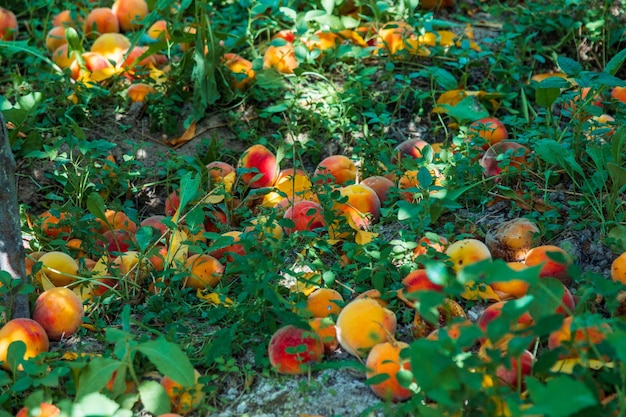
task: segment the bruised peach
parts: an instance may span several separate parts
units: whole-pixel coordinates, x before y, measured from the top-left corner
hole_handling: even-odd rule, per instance
[[[103,33],[115,33],[119,32],[119,23],[117,17],[110,7],[99,7],[91,10],[87,16],[85,23],[85,35],[89,38],[94,38]]]
[[[225,67],[231,72],[230,83],[235,89],[242,90],[254,80],[256,74],[250,61],[236,54],[228,53],[223,56],[223,60]]]
[[[268,187],[273,185],[278,175],[279,169],[275,155],[269,149],[262,145],[258,144],[247,149],[240,158],[238,164],[239,169],[244,169],[249,172],[242,173],[240,177],[242,182],[252,188],[261,188]]]
[[[371,176],[361,181],[361,184],[365,185],[373,189],[376,193],[380,201],[382,206],[388,198],[390,190],[394,187],[394,183],[389,178],[382,176]]]
[[[366,377],[369,379],[381,375],[386,375],[387,379],[377,383],[371,384],[370,387],[376,396],[387,401],[403,401],[409,399],[412,395],[412,391],[400,384],[397,376],[399,372],[406,371],[411,372],[411,363],[409,359],[401,357],[401,352],[409,347],[407,343],[399,341],[390,341],[376,344],[370,351],[367,357],[366,364]]]
[[[485,243],[494,257],[503,259],[508,262],[519,261],[524,261],[528,252],[534,247],[537,241],[537,237],[540,231],[537,225],[532,221],[525,218],[514,218],[514,219],[500,223],[493,229],[489,230],[485,238]]]
[[[279,373],[296,375],[307,373],[310,364],[321,361],[324,353],[324,344],[315,331],[302,329],[291,325],[287,325],[277,330],[272,336],[268,348],[268,352],[270,363]]]
[[[375,300],[371,298],[360,298],[352,301],[343,308],[338,317],[336,324],[338,341],[345,350],[354,356],[365,357],[371,348],[377,344],[389,340],[387,339],[395,333],[397,323],[395,314],[390,310],[383,307]]]
[[[429,144],[423,140],[419,139],[410,139],[402,142],[394,148],[391,161],[394,164],[399,163],[405,158],[416,159],[420,159],[423,157],[422,150]]]
[[[201,375],[198,371],[194,369],[195,383],[192,387],[185,387],[168,376],[164,376],[160,381],[161,386],[164,388],[170,400],[172,411],[181,415],[185,415],[197,409],[201,404],[204,397],[203,384],[198,381]]]
[[[149,14],[149,9],[146,0],[116,0],[111,7],[112,11],[118,18],[120,29],[123,31],[133,31],[139,29],[141,26],[141,21]]]
[[[104,33],[97,37],[91,47],[91,52],[95,52],[100,54],[117,65],[122,62],[123,62],[125,53],[131,46],[130,40],[122,34],[118,33]]]
[[[343,216],[356,227],[360,229],[366,229],[378,222],[380,215],[381,204],[375,191],[363,184],[354,184],[343,187],[339,190],[341,195],[341,201],[347,197],[347,201],[343,202],[334,202],[333,206],[333,210]]]
[[[398,296],[404,303],[413,308],[415,305],[415,299],[411,297],[417,292],[422,291],[430,291],[443,292],[443,286],[433,283],[429,278],[425,269],[418,269],[407,274],[402,281],[404,288],[398,290]]]
[[[15,416],[16,417],[27,417],[31,416],[42,417],[57,417],[61,414],[61,410],[56,406],[50,403],[42,402],[39,406],[39,410],[35,409],[32,414],[28,407],[24,407],[19,410]]]
[[[491,254],[488,248],[484,243],[477,239],[467,238],[455,242],[447,247],[446,254],[449,258],[450,262],[452,262],[453,268],[457,273],[467,266],[480,261],[488,259],[491,259]]]
[[[330,315],[335,315],[340,312],[344,302],[343,298],[340,293],[335,290],[328,288],[319,288],[310,294],[307,298],[306,309],[311,316],[324,318]]]
[[[611,327],[605,323],[600,326],[582,326],[575,322],[573,316],[570,316],[565,318],[560,328],[552,332],[548,339],[548,348],[551,350],[561,346],[566,346],[568,351],[565,357],[579,357],[582,352],[590,350],[590,346],[598,344],[605,340],[607,334],[612,331]]]
[[[185,267],[189,274],[184,283],[185,286],[200,289],[204,289],[208,287],[214,288],[220,281],[224,271],[224,267],[217,259],[212,256],[204,254],[197,254],[189,257],[186,262]]]
[[[313,200],[316,198],[311,190],[312,184],[306,173],[300,169],[286,168],[280,172],[273,186],[273,190],[264,196],[261,204],[266,207],[276,207],[285,197],[289,202],[293,202],[298,199],[309,200]]]
[[[516,142],[505,140],[494,145],[488,148],[480,160],[480,164],[483,168],[486,176],[490,177],[499,175],[513,169],[520,171],[528,166],[528,157],[530,150],[526,147]]]
[[[56,340],[73,335],[81,325],[84,312],[82,301],[74,291],[64,287],[58,287],[49,289],[40,294],[35,303],[32,317],[36,321],[44,328],[50,340]]]
[[[328,355],[335,351],[339,345],[337,338],[335,325],[331,317],[314,317],[308,321],[309,325],[313,331],[315,331],[323,343],[324,349],[324,353]]]
[[[465,319],[467,318],[466,314],[461,305],[452,299],[446,298],[442,304],[437,307],[438,318],[436,323],[432,323],[428,321],[417,311],[415,313],[411,329],[414,337],[417,339],[426,337],[436,329],[450,324],[454,319]]]
[[[568,269],[573,263],[571,256],[564,250],[559,247],[552,245],[542,245],[534,248],[529,251],[526,256],[525,263],[528,266],[536,266],[541,265],[539,277],[552,277],[557,279],[566,284],[571,280]]]
[[[22,341],[26,346],[26,350],[23,357],[25,359],[33,358],[41,353],[49,351],[49,340],[47,334],[40,324],[34,320],[26,318],[17,318],[6,323],[0,330],[0,362],[5,369],[10,369],[10,365],[7,361],[7,356],[9,347],[13,342]]]
[[[529,283],[522,280],[513,279],[511,280],[491,282],[490,286],[499,297],[502,300],[507,300],[512,298],[516,299],[525,296],[529,287]],[[528,267],[525,264],[520,262],[507,262],[508,267],[516,271],[520,271]]]
[[[78,265],[72,257],[65,253],[57,251],[52,251],[46,253],[39,258],[39,262],[43,264],[37,275],[40,282],[44,279],[48,279],[53,285],[58,287],[70,285],[75,282],[78,269]]]
[[[343,155],[332,155],[324,159],[318,164],[314,173],[314,180],[318,183],[325,183],[330,184],[345,185],[350,182],[354,182],[357,174],[357,168],[353,161],[349,158]]]
[[[46,36],[46,46],[47,50],[51,53],[57,49],[61,46],[67,43],[67,38],[66,40],[65,32],[66,28],[61,26],[56,26],[49,31]]]
[[[482,146],[484,150],[508,138],[508,133],[506,128],[502,122],[496,117],[487,117],[475,121],[471,123],[468,129],[468,136],[471,138],[476,136],[482,138],[485,142]]]
[[[244,256],[246,252],[244,247],[242,243],[240,243],[242,232],[236,231],[232,231],[228,232],[224,232],[221,236],[232,242],[224,246],[217,248],[215,244],[218,241],[214,241],[209,247],[210,251],[209,254],[220,261],[233,262],[235,259],[233,255]]]
[[[288,208],[283,217],[290,220],[294,223],[294,228],[288,227],[285,228],[286,235],[290,235],[296,231],[301,231],[308,230],[313,231],[319,229],[324,228],[326,224],[322,212],[321,206],[317,202],[306,200],[301,200],[296,202]]]
[[[617,282],[621,282],[622,284],[626,284],[626,252],[623,253],[614,260],[613,261],[611,267],[611,277],[613,281]]]
[[[17,36],[18,32],[18,22],[16,17],[14,13],[7,9],[0,7],[0,41],[8,41],[15,40]]]

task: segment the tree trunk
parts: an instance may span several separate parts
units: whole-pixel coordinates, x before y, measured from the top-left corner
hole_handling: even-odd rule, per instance
[[[12,279],[18,280],[20,284],[26,281],[25,265],[25,253],[22,240],[21,228],[17,195],[17,187],[15,174],[16,164],[12,151],[4,117],[0,111],[0,271],[4,271],[10,275]],[[27,295],[18,293],[19,286],[13,286],[12,290],[5,298],[5,304],[8,308],[11,319],[16,318],[26,318],[31,317]]]

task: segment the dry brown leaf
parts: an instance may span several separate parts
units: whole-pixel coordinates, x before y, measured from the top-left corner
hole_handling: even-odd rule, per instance
[[[167,142],[168,145],[174,147],[179,146],[186,143],[195,138],[196,130],[196,121],[193,121],[186,130],[179,138],[173,139]]]

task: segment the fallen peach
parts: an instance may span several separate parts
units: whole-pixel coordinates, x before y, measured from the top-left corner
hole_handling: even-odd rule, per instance
[[[279,169],[275,155],[267,148],[263,145],[257,144],[249,148],[244,152],[239,160],[238,165],[238,169],[245,169],[253,172],[248,172],[242,173],[240,177],[242,182],[252,188],[260,188],[272,186],[276,180],[278,175]]]
[[[527,292],[529,287],[529,283],[522,280],[512,279],[512,280],[492,282],[490,285],[494,292],[499,296],[501,300],[515,299],[523,297]],[[518,271],[525,269],[527,266],[520,262],[510,262],[506,264],[513,270]]]
[[[344,155],[332,155],[324,159],[318,164],[314,173],[314,180],[318,183],[325,183],[330,184],[345,185],[350,182],[354,182],[357,174],[357,168],[353,161]]]
[[[52,61],[62,69],[66,69],[69,68],[76,58],[76,52],[69,52],[69,49],[67,43],[61,44],[58,48],[53,51],[52,56]]]
[[[338,341],[345,350],[354,356],[365,357],[371,348],[377,344],[389,340],[387,339],[395,333],[397,323],[395,314],[390,310],[383,307],[375,300],[371,298],[360,298],[352,301],[343,308],[338,317],[336,324]]]
[[[324,353],[328,355],[335,351],[339,345],[337,338],[335,324],[331,317],[314,317],[308,321],[309,325],[313,331],[315,331],[324,344]]]
[[[124,230],[130,233],[134,233],[137,231],[137,227],[136,223],[129,218],[123,211],[109,210],[105,210],[105,216],[106,220],[97,219],[101,226],[98,232],[103,233],[109,230]]]
[[[61,46],[67,43],[67,40],[65,34],[65,27],[60,26],[56,26],[49,31],[46,36],[46,46],[47,50],[51,53],[57,49]]]
[[[219,185],[223,185],[225,190],[230,193],[233,184],[235,181],[236,173],[235,167],[228,163],[220,161],[214,161],[206,165],[207,170],[209,175],[209,185],[210,189],[212,189]]]
[[[471,123],[468,129],[468,134],[470,141],[474,137],[481,137],[485,142],[482,146],[485,150],[491,146],[508,138],[508,133],[506,128],[502,122],[496,117],[487,117],[475,121]]]
[[[419,139],[411,139],[402,142],[394,148],[391,161],[393,164],[400,163],[403,158],[420,159],[422,158],[422,150],[429,144],[423,140]]]
[[[49,348],[49,339],[44,329],[34,320],[26,318],[17,318],[6,323],[0,330],[0,362],[5,369],[10,369],[10,365],[7,361],[7,356],[9,347],[13,342],[22,341],[26,346],[26,350],[24,354],[24,359],[28,359],[33,358],[43,352],[47,352]]]
[[[600,326],[582,326],[575,322],[573,316],[570,316],[565,318],[560,328],[552,332],[548,339],[548,348],[552,350],[563,345],[567,351],[564,357],[579,357],[584,352],[591,351],[590,346],[598,344],[605,340],[607,334],[612,331],[611,327],[605,323]]]
[[[491,254],[487,246],[482,242],[476,239],[466,238],[455,242],[448,247],[445,254],[448,255],[449,259],[453,266],[453,268],[457,273],[467,266],[480,261],[488,259],[491,259]]]
[[[203,384],[198,381],[201,375],[198,371],[194,369],[195,379],[195,384],[191,387],[185,387],[168,376],[163,377],[160,382],[170,399],[172,411],[181,415],[185,415],[197,409],[204,399]]]
[[[42,267],[37,274],[37,277],[40,282],[45,278],[49,280],[53,285],[58,287],[70,285],[75,282],[78,269],[78,265],[74,259],[66,253],[57,251],[52,251],[46,253],[39,258],[39,262],[43,263]]]
[[[40,294],[35,303],[32,317],[36,321],[44,328],[50,340],[59,340],[73,335],[81,325],[84,312],[82,301],[74,291],[64,287],[59,287],[46,290]]]
[[[119,33],[105,33],[97,37],[91,48],[91,52],[95,52],[100,54],[117,65],[123,61],[125,52],[131,47],[131,42],[127,37]]]
[[[321,206],[317,202],[306,200],[300,200],[291,205],[284,214],[284,218],[290,220],[294,223],[294,227],[285,227],[285,234],[290,235],[297,231],[302,231],[306,230],[313,231],[324,228],[326,225],[322,212]]]
[[[319,288],[310,294],[307,298],[306,309],[312,317],[320,317],[322,318],[338,314],[343,306],[344,301],[342,296],[338,291],[328,288]]]
[[[81,55],[84,65],[80,64],[77,59],[73,61],[70,66],[70,75],[72,79],[84,82],[99,82],[104,80],[111,76],[115,71],[113,65],[102,55],[96,52],[86,52]]]
[[[439,253],[445,253],[446,249],[448,245],[448,241],[445,237],[432,233],[428,233],[419,239],[417,247],[413,250],[414,259],[419,256],[426,255],[429,251],[433,251]]]
[[[528,157],[530,150],[526,147],[514,141],[505,140],[489,147],[484,154],[480,161],[480,165],[483,167],[486,176],[490,177],[494,176],[498,176],[503,173],[506,173],[513,169],[520,171],[528,166]]]
[[[293,202],[297,199],[312,200],[316,198],[311,189],[312,184],[306,173],[299,169],[287,168],[280,172],[274,184],[272,191],[265,195],[261,203],[264,207],[276,207],[285,197],[289,202]]]
[[[432,282],[429,278],[425,269],[418,269],[407,274],[402,281],[404,288],[398,290],[397,294],[400,299],[411,308],[415,307],[415,300],[412,296],[414,296],[416,292],[423,291],[430,291],[443,292],[443,286]]]
[[[184,283],[185,286],[200,289],[204,289],[208,287],[214,288],[220,281],[224,271],[224,267],[217,259],[212,256],[204,254],[197,254],[189,257],[184,267],[188,270],[189,274]]]
[[[532,353],[525,349],[519,357],[508,357],[508,364],[498,366],[495,372],[497,377],[506,384],[521,392],[526,390],[525,378],[531,375],[535,359]]]
[[[45,235],[52,239],[70,236],[72,229],[69,225],[70,217],[68,213],[62,212],[56,212],[53,214],[52,210],[47,210],[40,215],[40,223],[42,231]]]
[[[155,94],[156,90],[150,85],[143,83],[136,83],[131,85],[130,85],[126,91],[126,96],[134,103],[141,102],[145,102],[147,98],[150,94]]]
[[[221,261],[232,262],[235,260],[233,255],[244,256],[246,253],[245,248],[242,243],[240,243],[242,232],[237,231],[223,232],[221,236],[233,242],[221,247],[215,248],[217,240],[210,244],[211,251],[208,254]]]
[[[52,25],[55,27],[58,26],[67,27],[71,27],[78,28],[78,23],[82,23],[83,17],[77,11],[73,10],[67,10],[67,9],[58,13],[53,19]]]
[[[361,184],[365,185],[373,189],[376,193],[380,201],[382,206],[388,198],[390,190],[394,187],[394,183],[389,178],[382,176],[371,176],[361,181]]]
[[[167,27],[167,20],[158,20],[150,26],[146,33],[151,39],[158,40],[166,41],[170,39],[169,31]]]
[[[424,185],[420,183],[420,170],[408,170],[403,173],[398,182],[398,187],[401,197],[405,200],[412,203],[420,201],[423,197],[424,194],[436,195],[445,185],[444,176],[440,173],[438,169],[434,168],[430,170],[430,185]]]
[[[381,382],[369,385],[376,396],[387,401],[404,401],[411,397],[413,392],[409,389],[401,385],[397,378],[398,373],[403,371],[407,372],[411,372],[411,363],[409,359],[401,357],[401,352],[409,347],[407,343],[399,341],[390,341],[376,344],[368,354],[366,362],[366,377],[369,379],[381,375],[387,375],[387,379]]]
[[[14,13],[7,9],[0,7],[0,40],[5,41],[10,41],[16,39],[18,32],[18,22],[16,17]]]
[[[134,235],[125,230],[116,229],[114,230],[109,230],[101,234],[102,238],[98,238],[96,245],[100,247],[110,254],[118,254],[129,251],[134,245]]]
[[[613,281],[620,282],[623,284],[626,284],[626,251],[619,256],[613,260],[611,267],[611,277]]]
[[[567,269],[573,264],[573,260],[567,252],[559,247],[552,245],[543,245],[533,248],[528,252],[524,263],[528,266],[534,266],[541,265],[540,277],[550,277],[557,278],[566,285],[571,279]]]
[[[366,185],[360,184],[352,184],[339,189],[343,201],[347,197],[347,202],[335,202],[333,205],[333,210],[344,216],[348,221],[353,223],[358,229],[366,229],[378,222],[380,215],[381,204],[375,191]]]
[[[16,414],[15,417],[28,417],[32,416],[39,417],[57,417],[61,414],[61,410],[56,406],[50,403],[43,402],[39,404],[39,409],[32,410],[32,414],[30,409],[26,407],[21,408]]]
[[[490,323],[502,314],[502,310],[508,301],[501,301],[490,305],[486,308],[478,319],[477,323],[481,330],[486,332],[489,324]],[[521,330],[529,327],[534,324],[534,320],[528,312],[523,312],[518,318],[515,324],[514,323],[511,330]]]
[[[303,374],[307,372],[310,364],[321,361],[324,351],[324,344],[315,331],[302,329],[291,325],[287,325],[277,330],[272,336],[268,348],[268,352],[270,363],[279,373],[286,374]]]
[[[289,42],[278,45],[270,45],[265,52],[263,58],[263,68],[274,68],[279,72],[285,74],[292,74],[294,69],[296,69],[299,65],[295,55],[295,48],[293,44]]]
[[[91,9],[85,21],[85,36],[89,38],[94,38],[103,33],[119,33],[119,23],[117,17],[110,7],[99,7],[97,8]]]
[[[126,31],[133,31],[139,29],[141,26],[141,21],[149,14],[149,9],[146,0],[116,0],[111,7],[112,11],[117,16],[121,30]]]
[[[230,83],[235,89],[242,90],[252,82],[256,75],[252,67],[252,63],[248,60],[236,54],[228,53],[223,56],[223,60],[225,67],[231,72]]]
[[[456,319],[465,319],[467,318],[466,314],[461,305],[452,299],[446,298],[442,304],[437,307],[438,316],[437,323],[432,323],[428,321],[417,311],[415,313],[411,329],[414,337],[417,339],[426,337],[436,329],[451,324]]]
[[[503,259],[508,262],[517,261],[524,261],[528,252],[534,247],[538,239],[539,229],[535,223],[525,218],[514,218],[514,219],[500,223],[493,229],[489,230],[485,238],[485,243],[494,257]]]

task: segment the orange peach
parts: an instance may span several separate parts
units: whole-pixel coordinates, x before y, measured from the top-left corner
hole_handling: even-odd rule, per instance
[[[487,117],[474,121],[469,125],[468,132],[469,140],[473,142],[473,138],[478,137],[482,138],[485,142],[482,146],[485,150],[491,146],[508,138],[508,133],[506,128],[502,122],[496,117]]]
[[[145,102],[150,94],[155,94],[156,90],[150,85],[143,83],[136,83],[129,86],[126,91],[126,96],[134,103],[141,102]]]
[[[54,212],[47,210],[40,215],[40,223],[42,231],[45,235],[52,239],[69,236],[71,233],[72,229],[69,225],[69,214],[64,212]]]
[[[446,254],[453,266],[454,271],[458,273],[460,271],[465,267],[474,263],[491,258],[491,254],[487,246],[483,242],[476,239],[466,238],[455,242],[447,247]]]
[[[232,262],[236,259],[233,255],[244,256],[246,253],[245,248],[242,243],[240,243],[242,232],[236,231],[231,231],[220,234],[225,239],[219,239],[211,243],[209,247],[210,251],[208,254],[221,261]],[[217,242],[219,242],[223,245],[217,248]]]
[[[65,34],[65,27],[60,26],[56,26],[49,31],[46,36],[46,46],[47,50],[51,53],[57,49],[61,46],[67,43],[67,40]]]
[[[44,255],[46,252],[41,251],[37,251],[37,252],[26,253],[25,260],[25,271],[27,276],[31,276],[33,268],[38,261],[40,257]]]
[[[316,49],[320,51],[324,51],[330,49],[335,49],[341,42],[341,38],[338,34],[330,32],[316,31],[311,39],[303,40],[308,49],[312,50]]]
[[[612,99],[626,103],[626,87],[615,86],[612,90],[611,89],[610,95]]]
[[[551,350],[561,346],[566,346],[568,351],[565,357],[579,357],[583,351],[588,351],[591,345],[596,345],[605,340],[607,334],[612,331],[611,327],[605,323],[600,326],[584,326],[574,322],[574,317],[570,316],[565,318],[560,328],[554,331],[549,335],[548,342],[548,348]]]
[[[345,185],[356,180],[357,170],[355,163],[347,157],[342,155],[332,155],[324,159],[318,164],[314,173],[314,178],[316,183],[321,183]]]
[[[432,282],[428,276],[426,269],[418,269],[407,274],[402,281],[404,288],[398,290],[397,294],[400,299],[411,308],[415,307],[415,293],[421,291],[430,291],[443,292],[443,286]]]
[[[256,74],[252,67],[252,63],[248,60],[236,54],[228,53],[223,56],[223,60],[225,67],[231,72],[230,82],[234,89],[242,90],[254,80]]]
[[[557,278],[566,285],[571,279],[567,269],[573,264],[573,260],[567,252],[559,247],[552,245],[543,245],[533,248],[528,252],[524,263],[528,266],[534,266],[541,265],[540,277],[550,277]]]
[[[613,281],[617,282],[621,282],[622,284],[626,284],[626,251],[619,256],[613,260],[611,267],[611,277]]]
[[[168,376],[164,376],[160,381],[167,394],[170,399],[172,411],[181,415],[185,415],[197,409],[201,404],[204,398],[203,385],[199,380],[201,375],[198,371],[194,369],[195,379],[195,384],[191,387],[185,387]]]
[[[391,161],[393,164],[400,163],[403,158],[420,159],[422,158],[422,150],[429,144],[423,140],[419,139],[410,139],[402,142],[394,148]]]
[[[389,178],[382,176],[371,176],[361,181],[360,183],[369,187],[373,189],[376,193],[380,201],[382,206],[388,198],[389,192],[394,186],[394,183]]]
[[[19,410],[15,416],[16,417],[28,417],[32,416],[41,417],[57,417],[61,414],[61,410],[56,406],[50,403],[42,402],[39,406],[39,410],[35,409],[32,414],[28,407],[24,407]]]
[[[383,299],[383,296],[379,290],[374,289],[370,289],[365,291],[358,295],[355,299],[368,298],[372,299],[378,302],[382,307],[386,307],[388,305],[388,301],[385,299]]]
[[[185,286],[200,289],[204,289],[208,287],[214,288],[220,281],[224,271],[224,267],[217,259],[212,256],[204,254],[197,254],[189,257],[186,262],[185,267],[188,271],[189,274],[184,283]]]
[[[290,203],[297,199],[312,200],[316,199],[311,189],[312,184],[306,173],[301,169],[285,168],[280,172],[274,184],[272,191],[265,195],[261,203],[264,207],[276,207],[285,197]]]
[[[509,301],[501,301],[490,305],[485,309],[477,321],[477,325],[485,332],[487,331],[488,325],[502,314],[502,310]],[[534,324],[534,320],[528,312],[524,312],[518,317],[516,322],[512,326],[512,330],[520,330],[525,329]]]
[[[490,177],[506,173],[513,169],[520,171],[529,166],[528,157],[530,150],[526,147],[514,141],[505,140],[494,145],[488,148],[480,160],[480,164],[483,168],[486,176]]]
[[[45,291],[39,295],[36,299],[32,317],[36,321],[44,328],[50,340],[59,340],[73,335],[81,325],[84,312],[82,301],[74,291],[64,287],[56,287]]]
[[[6,323],[0,330],[0,362],[5,369],[9,370],[11,365],[7,361],[7,356],[9,347],[13,342],[22,341],[26,346],[26,350],[23,357],[25,359],[33,358],[41,353],[49,351],[49,339],[44,329],[34,320],[26,318],[17,318]]]
[[[390,341],[376,344],[370,351],[367,357],[366,364],[366,376],[368,379],[385,374],[387,378],[381,382],[371,384],[370,387],[377,397],[387,401],[403,401],[409,399],[412,395],[412,391],[399,383],[397,375],[400,371],[411,371],[411,363],[409,359],[401,357],[401,352],[409,347],[408,343],[397,341]]]
[[[276,239],[282,238],[284,234],[284,230],[283,229],[275,217],[266,215],[259,215],[249,221],[249,225],[243,229],[243,233],[255,233],[259,239],[263,239],[269,237]]]
[[[308,321],[309,325],[313,331],[315,331],[319,337],[322,341],[324,346],[324,353],[328,355],[335,351],[339,345],[337,338],[335,325],[331,317],[314,317]]]
[[[398,182],[398,189],[401,190],[400,194],[403,199],[409,202],[416,202],[420,201],[425,193],[429,193],[431,196],[437,194],[444,185],[444,178],[437,168],[432,168],[429,173],[431,178],[431,185],[423,186],[420,182],[419,178],[420,174],[420,170],[407,170],[400,178]]]
[[[117,17],[110,7],[99,7],[97,8],[91,9],[85,21],[85,28],[84,32],[86,37],[91,38],[95,38],[101,34],[106,33],[119,33],[119,23]]]
[[[77,59],[73,61],[70,66],[70,75],[72,79],[79,80],[85,82],[96,82],[101,81],[107,78],[115,72],[113,66],[105,57],[98,53],[94,52],[86,52],[81,55],[84,62],[84,68],[79,63]]]
[[[18,22],[16,17],[14,13],[7,9],[0,7],[0,41],[8,41],[15,40],[18,34]]]
[[[65,253],[57,251],[52,251],[46,253],[39,258],[39,262],[43,264],[37,275],[40,282],[46,277],[53,285],[58,287],[70,285],[75,282],[78,269],[78,265],[72,257]]]
[[[137,251],[124,251],[112,261],[109,270],[112,272],[117,271],[116,276],[122,277],[128,281],[131,281],[137,283],[144,281],[147,276],[149,271],[152,267],[147,258]]]
[[[290,235],[296,231],[301,231],[306,230],[313,231],[324,228],[326,225],[322,212],[321,206],[317,202],[306,200],[300,200],[291,205],[284,214],[284,218],[291,220],[294,224],[294,228],[288,227],[285,228],[285,234]]]
[[[69,48],[67,43],[60,45],[52,54],[52,61],[62,69],[66,69],[69,68],[76,58],[76,52],[69,52]]]
[[[502,300],[515,299],[520,298],[526,295],[529,287],[529,283],[523,280],[511,279],[513,280],[491,282],[490,286],[499,297]],[[519,271],[528,267],[524,263],[518,262],[508,262],[507,264],[512,270]]]
[[[158,20],[150,26],[146,33],[151,39],[158,40],[166,41],[170,39],[169,31],[167,27],[167,20]]]
[[[295,55],[295,48],[293,44],[289,42],[284,43],[280,45],[270,45],[265,52],[263,58],[263,68],[274,68],[279,72],[285,74],[292,74],[294,69],[296,69],[299,65]]]
[[[337,337],[340,344],[347,352],[355,356],[361,357],[365,357],[371,348],[377,344],[387,341],[395,332],[397,323],[395,314],[390,310],[383,307],[375,300],[371,298],[360,298],[352,301],[345,306],[340,313],[337,319],[336,325],[337,331]]]
[[[413,251],[414,259],[419,256],[425,255],[432,251],[439,253],[445,253],[446,249],[448,245],[448,241],[445,237],[438,235],[434,233],[428,233],[417,241],[418,245]]]
[[[474,324],[469,320],[463,320],[461,321],[456,321],[435,329],[429,334],[426,337],[426,339],[431,340],[440,340],[441,334],[445,333],[448,338],[455,340],[459,339],[462,331],[463,327],[468,327]]]
[[[466,314],[461,305],[452,299],[446,298],[442,304],[437,306],[438,318],[436,323],[432,323],[428,321],[416,310],[411,328],[413,335],[416,339],[424,338],[431,334],[435,329],[443,327],[450,324],[455,320],[462,319],[467,319]]]
[[[66,27],[70,27],[77,28],[79,23],[82,23],[84,17],[80,15],[78,11],[74,10],[63,10],[54,17],[52,24],[55,27],[59,26]]]
[[[224,185],[225,190],[229,193],[232,189],[232,186],[235,181],[236,175],[236,170],[234,166],[228,163],[220,161],[213,161],[206,165],[208,173],[209,179],[209,185],[210,189],[212,189],[219,185]]]
[[[272,336],[268,348],[268,352],[270,363],[279,373],[296,375],[297,374],[303,374],[307,372],[310,364],[321,361],[324,353],[324,346],[322,341],[316,332],[312,330],[307,330],[290,325],[287,325],[277,330]]]
[[[344,302],[343,298],[338,291],[328,288],[319,288],[313,292],[307,297],[306,306],[307,312],[313,317],[319,317],[324,318],[329,316],[338,314],[343,306]]]
[[[339,189],[343,201],[347,196],[347,201],[343,202],[334,202],[333,206],[333,210],[344,216],[348,221],[353,223],[358,229],[365,229],[378,222],[380,215],[381,204],[375,191],[366,185],[360,184],[352,184]]]
[[[118,211],[109,209],[105,211],[106,222],[105,220],[97,219],[97,220],[100,225],[99,233],[103,233],[109,230],[124,230],[130,233],[135,233],[137,229],[136,223],[129,218],[123,211]]]
[[[141,21],[149,14],[149,9],[146,0],[116,0],[111,7],[112,10],[118,18],[120,29],[123,31],[133,31],[139,29],[141,26]]]
[[[524,261],[528,252],[535,246],[540,231],[537,225],[532,221],[525,218],[514,218],[514,219],[500,223],[488,232],[485,238],[485,243],[494,257],[503,259],[508,262],[519,261]]]
[[[262,188],[272,186],[278,177],[279,169],[275,155],[269,149],[262,145],[258,144],[250,147],[243,153],[238,163],[238,169],[247,170],[240,177],[242,182],[252,188]]]
[[[414,28],[410,25],[401,21],[393,21],[387,23],[379,30],[376,38],[375,51],[386,51],[390,54],[393,55],[401,51],[406,51],[413,54],[420,52],[419,43]]]
[[[91,48],[91,52],[95,52],[100,54],[106,58],[106,59],[111,61],[116,65],[124,61],[124,53],[132,46],[130,40],[122,34],[118,33],[105,33],[97,37]]]

